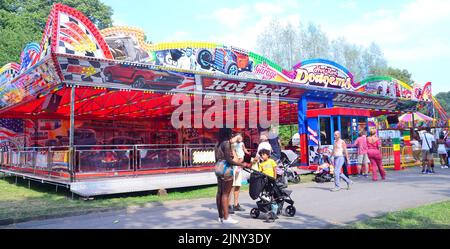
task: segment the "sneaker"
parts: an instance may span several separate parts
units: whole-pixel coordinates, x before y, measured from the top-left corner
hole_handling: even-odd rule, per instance
[[[233,207],[234,212],[235,211],[239,211],[237,212],[241,211],[245,211],[245,209],[240,206],[240,204],[238,204],[238,205]]]
[[[355,183],[352,181],[349,183],[347,183],[347,190],[350,190],[352,185]]]
[[[444,166],[444,169],[448,169],[450,167],[448,166]]]
[[[224,219],[222,223],[225,224],[236,224],[240,222],[236,220],[235,220],[230,217],[227,218],[229,219]]]
[[[223,223],[223,218],[220,218],[219,216],[218,221],[219,223]]]
[[[433,170],[429,171],[429,174],[435,174],[435,172],[436,171]]]
[[[369,175],[367,174],[363,174],[364,177],[368,178]]]
[[[230,205],[229,208],[228,213],[231,214],[235,214],[233,207],[233,206]]]
[[[422,170],[421,174],[427,174],[429,172]]]
[[[329,190],[332,192],[337,192],[341,190],[340,188],[333,188]]]

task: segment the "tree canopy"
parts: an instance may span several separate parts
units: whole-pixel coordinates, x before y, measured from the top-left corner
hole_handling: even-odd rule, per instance
[[[75,8],[83,13],[100,29],[106,28],[112,26],[112,18],[113,12],[112,8],[106,5],[99,0],[9,0],[0,0],[0,66],[10,62],[18,62],[20,57],[21,52],[27,43],[34,42],[40,43],[47,18],[54,3],[61,3]]]

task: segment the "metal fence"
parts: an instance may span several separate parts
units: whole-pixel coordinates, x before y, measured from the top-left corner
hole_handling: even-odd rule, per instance
[[[96,145],[74,146],[72,154],[69,147],[31,147],[18,150],[13,149],[0,151],[0,164],[4,167],[17,171],[32,173],[40,175],[58,176],[68,178],[72,175],[80,174],[101,173],[137,172],[150,170],[181,169],[209,166],[214,165],[214,144],[206,144],[200,145],[185,144],[183,145]],[[73,168],[70,167],[71,155],[73,155]]]

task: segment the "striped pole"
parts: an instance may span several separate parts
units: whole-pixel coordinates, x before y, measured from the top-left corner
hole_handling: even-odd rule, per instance
[[[397,170],[401,170],[401,153],[400,138],[393,138],[393,143],[394,161],[394,170],[399,171]]]

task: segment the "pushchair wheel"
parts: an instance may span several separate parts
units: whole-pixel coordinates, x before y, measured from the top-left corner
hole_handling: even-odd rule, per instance
[[[295,185],[296,184],[300,183],[301,179],[300,176],[296,175],[293,179],[292,181]]]
[[[285,211],[288,216],[291,217],[295,216],[296,210],[297,209],[293,206],[291,205],[287,207],[286,207]]]
[[[259,217],[260,213],[259,209],[255,208],[253,208],[250,212],[251,217],[255,219]]]

